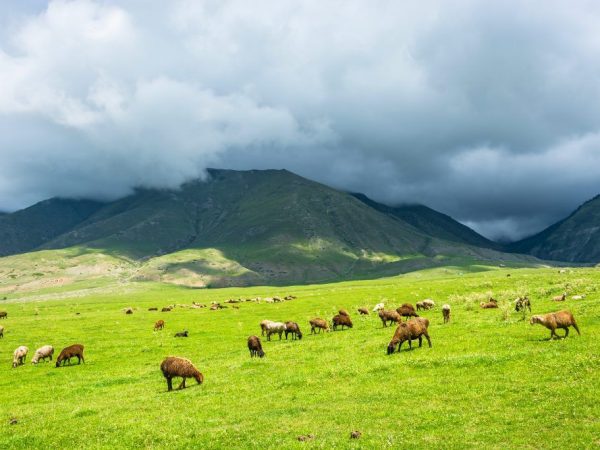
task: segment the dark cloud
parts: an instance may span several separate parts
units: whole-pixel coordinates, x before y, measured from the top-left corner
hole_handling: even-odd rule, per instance
[[[600,191],[600,69],[598,29],[600,25],[600,7],[592,1],[559,2],[488,1],[426,2],[309,1],[298,3],[271,1],[198,2],[194,1],[155,2],[89,1],[22,2],[0,9],[0,208],[9,211],[53,195],[109,199],[127,194],[135,185],[173,187],[188,179],[203,176],[205,167],[245,168],[286,168],[342,189],[362,192],[386,203],[421,202],[451,215],[491,237],[519,237],[545,227]]]

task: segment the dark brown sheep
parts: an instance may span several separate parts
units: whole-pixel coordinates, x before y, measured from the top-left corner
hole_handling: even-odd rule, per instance
[[[530,300],[526,297],[519,297],[515,302],[515,311],[518,312],[527,310],[528,308],[531,313],[531,307]]]
[[[303,336],[298,324],[295,322],[289,321],[285,323],[286,327],[285,333],[286,341],[288,337],[288,334],[292,334],[292,340],[299,339],[301,340]]]
[[[580,332],[575,320],[571,312],[567,310],[546,314],[544,315],[535,315],[531,317],[530,322],[531,325],[538,323],[548,328],[551,332],[550,339],[554,337],[559,338],[558,334],[556,333],[556,329],[559,328],[565,330],[565,339],[569,334],[569,327],[572,326],[580,336]]]
[[[9,314],[5,311],[0,311],[0,319],[6,319],[8,315]]]
[[[328,331],[330,331],[329,325],[326,320],[319,318],[315,318],[309,321],[309,322],[311,326],[311,334],[315,333],[316,335],[316,328],[320,334],[321,330]]]
[[[175,337],[188,337],[188,332],[189,331],[185,330],[181,332],[177,332],[174,336]]]
[[[445,303],[442,307],[442,311],[444,322],[444,323],[448,323],[450,320],[451,313],[451,309],[450,305],[446,304]]]
[[[340,309],[338,312],[339,315],[343,315],[349,317],[350,317],[350,316],[347,310],[343,309]]]
[[[154,327],[154,331],[161,330],[164,328],[165,324],[164,320],[159,320],[155,323]]]
[[[169,307],[163,307],[161,310],[161,312],[170,312],[171,310],[171,308]]]
[[[358,311],[360,315],[369,315],[369,312],[367,308],[358,308]]]
[[[148,311],[158,311],[158,308],[154,307],[150,307],[149,309],[148,307]]]
[[[85,362],[83,353],[84,349],[84,346],[80,344],[74,344],[63,349],[57,358],[56,363],[56,367],[60,367],[61,363],[64,365],[68,362],[70,366],[71,363],[71,358],[76,357],[78,358],[78,364]]]
[[[408,319],[410,317],[419,317],[415,310],[414,306],[410,304],[406,303],[397,308],[396,310],[399,315]]]
[[[133,314],[133,309],[131,308],[126,308],[125,310],[125,314]]]
[[[393,322],[399,322],[401,321],[401,317],[397,311],[393,310],[381,310],[377,313],[382,322],[384,327],[388,327],[388,322],[392,323]]]
[[[265,354],[262,348],[262,345],[259,337],[255,336],[250,336],[247,342],[251,357],[255,357],[256,356],[261,358],[265,356]]]
[[[480,304],[480,307],[484,309],[491,309],[498,308],[498,305],[496,301],[490,301],[486,303],[485,302],[481,302]]]
[[[428,333],[429,319],[418,317],[401,323],[398,326],[392,339],[388,345],[387,352],[388,355],[394,353],[396,344],[398,347],[398,352],[400,352],[402,343],[408,340],[409,346],[412,350],[412,340],[418,339],[420,348],[422,345],[422,337],[425,336],[428,342],[430,348],[432,347],[431,340]]]
[[[160,367],[163,374],[167,381],[168,391],[172,391],[172,379],[175,377],[181,377],[183,380],[177,389],[182,389],[186,387],[185,384],[187,378],[194,378],[199,385],[203,383],[204,379],[203,375],[193,364],[189,359],[171,356],[164,359]]]
[[[352,322],[349,316],[339,314],[335,316],[334,316],[332,320],[332,326],[334,331],[336,331],[338,326],[341,326],[343,331],[344,327],[352,328],[353,326]]]

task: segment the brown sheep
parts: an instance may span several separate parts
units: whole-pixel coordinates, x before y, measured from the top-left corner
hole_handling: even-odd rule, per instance
[[[161,310],[161,312],[170,312],[171,310],[171,308],[169,307],[163,307]]]
[[[369,315],[369,312],[367,308],[358,308],[358,311],[360,315]]]
[[[172,379],[175,377],[181,377],[183,380],[177,389],[182,389],[186,387],[185,384],[187,378],[194,378],[199,385],[203,383],[204,377],[202,373],[198,371],[198,370],[189,359],[171,356],[164,359],[160,367],[163,374],[167,381],[168,391],[172,391]]]
[[[396,310],[399,315],[408,319],[410,317],[419,317],[417,313],[415,312],[415,308],[410,304],[406,303],[397,308]]]
[[[551,332],[550,339],[554,337],[559,338],[558,334],[556,332],[556,328],[565,329],[564,339],[569,335],[569,327],[572,326],[580,336],[580,332],[575,320],[571,312],[567,310],[563,310],[563,311],[541,315],[535,315],[531,317],[530,322],[531,325],[538,323],[548,328]]]
[[[567,293],[563,293],[562,295],[553,297],[553,301],[557,302],[561,302],[566,300]]]
[[[451,313],[451,309],[450,305],[446,304],[445,303],[442,307],[442,311],[444,322],[444,323],[448,323],[450,320]]]
[[[262,345],[259,337],[255,336],[250,336],[247,342],[251,357],[255,357],[256,356],[261,358],[265,356],[265,354],[262,348]]]
[[[183,337],[187,338],[188,336],[188,332],[189,331],[185,330],[181,332],[177,332],[174,336],[175,337]]]
[[[76,357],[78,358],[78,364],[81,364],[81,362],[85,362],[83,353],[84,349],[84,346],[80,344],[74,344],[63,349],[60,353],[56,361],[56,367],[59,367],[62,362],[64,366],[68,360],[69,366],[71,363],[71,358]]]
[[[3,338],[4,331],[4,327],[2,326],[0,326],[0,338]]]
[[[381,310],[377,313],[382,322],[384,327],[388,327],[388,321],[391,322],[399,322],[401,321],[401,317],[397,311],[393,310]]]
[[[422,337],[425,336],[428,342],[430,348],[432,347],[431,340],[428,333],[429,319],[418,317],[399,324],[392,339],[388,345],[387,352],[388,355],[394,353],[396,344],[400,353],[402,342],[409,341],[409,346],[412,350],[412,340],[418,339],[420,348],[422,345]]]
[[[338,312],[339,315],[343,315],[349,317],[350,317],[350,316],[347,310],[343,309],[340,309]]]
[[[353,326],[352,322],[349,316],[339,314],[335,316],[334,316],[332,320],[332,322],[333,330],[336,331],[338,326],[341,326],[343,331],[345,325],[347,328],[352,328]]]
[[[298,324],[294,322],[289,321],[285,323],[286,327],[285,332],[286,341],[288,337],[288,334],[292,334],[292,340],[298,339],[301,340],[303,336]]]
[[[9,314],[5,311],[0,311],[0,319],[6,319],[8,315]]]
[[[489,309],[498,308],[498,305],[496,301],[492,301],[485,303],[486,302],[481,302],[480,305],[481,308],[485,309]]]
[[[154,327],[154,331],[162,330],[164,328],[165,324],[164,320],[159,320],[155,323]]]
[[[154,307],[150,307],[149,309],[148,307],[148,311],[158,311],[158,308]]]
[[[309,322],[311,326],[311,334],[316,334],[315,328],[316,330],[317,328],[319,333],[323,330],[326,332],[330,331],[329,325],[326,320],[319,318],[315,318],[309,321]]]
[[[131,308],[126,308],[125,310],[125,314],[133,314],[133,309]]]

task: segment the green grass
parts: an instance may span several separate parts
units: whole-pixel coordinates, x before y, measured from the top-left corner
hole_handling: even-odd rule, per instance
[[[598,341],[600,334],[600,269],[576,269],[560,275],[556,269],[522,269],[488,270],[488,266],[456,267],[432,269],[394,278],[321,285],[196,290],[156,283],[94,284],[82,291],[56,289],[15,293],[0,305],[10,316],[0,322],[7,330],[0,344],[0,448],[425,448],[590,448],[600,446],[600,359]],[[357,306],[371,306],[384,299],[390,306],[429,298],[436,300],[436,309],[423,313],[429,318],[433,348],[417,348],[387,357],[384,351],[395,329],[383,328],[377,316],[361,317],[354,313]],[[506,320],[503,312],[516,295],[529,294],[535,314],[569,308],[577,319],[583,335],[548,342],[549,330],[531,325],[511,309]],[[62,347],[77,342],[85,344],[86,365],[55,369],[52,363],[10,369],[13,349],[26,344],[32,352],[41,345],[52,344],[58,353]],[[306,335],[302,341],[263,342],[266,358],[250,360],[245,338],[260,331],[257,323],[264,318],[297,321]],[[205,375],[205,384],[169,393],[158,366],[166,355],[188,356]],[[169,313],[149,312],[147,307],[235,298],[295,294],[296,300],[279,304],[242,303],[239,310],[210,311],[178,308]],[[350,310],[355,324],[354,329],[310,336],[307,321],[316,315],[329,319],[341,307]],[[549,299],[567,289],[570,294],[586,294],[585,300],[556,304]],[[480,310],[477,304],[491,294],[501,302],[500,310]],[[452,322],[443,326],[440,307],[448,301],[452,306]],[[152,324],[160,317],[166,321],[166,330],[154,333]],[[185,328],[191,333],[189,339],[175,339],[172,334]],[[299,443],[296,437],[307,434],[315,435],[314,441]],[[354,429],[364,433],[360,440],[348,439]],[[128,305],[138,309],[131,316],[121,310]]]

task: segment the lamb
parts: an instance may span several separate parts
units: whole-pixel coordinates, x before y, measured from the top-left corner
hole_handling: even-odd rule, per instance
[[[528,309],[531,313],[531,306],[530,301],[527,296],[523,297],[519,297],[515,302],[515,311],[517,312],[524,311]]]
[[[339,314],[335,316],[334,316],[332,320],[333,330],[336,331],[338,326],[341,326],[343,331],[345,325],[347,328],[352,328],[353,326],[352,322],[349,316]]]
[[[254,335],[249,337],[247,343],[251,358],[256,356],[261,358],[265,356],[260,339],[256,335],[255,337]]]
[[[338,312],[339,315],[343,315],[349,317],[350,317],[350,316],[347,310],[343,309],[340,309]]]
[[[498,305],[496,301],[490,301],[486,303],[485,302],[481,302],[480,305],[481,308],[486,309],[498,308]]]
[[[289,321],[285,323],[286,327],[285,333],[286,341],[288,337],[288,334],[292,333],[292,340],[298,339],[301,340],[303,335],[302,334],[300,330],[299,325],[295,322],[293,322]]]
[[[2,326],[0,326],[0,338],[3,338],[4,331],[4,327]]]
[[[563,295],[553,297],[553,301],[557,302],[561,302],[566,300],[566,296],[567,296],[566,292],[562,294]]]
[[[267,324],[266,331],[267,340],[270,341],[271,339],[271,335],[274,334],[278,334],[280,340],[282,339],[282,335],[283,333],[286,329],[286,324],[282,322],[271,322]]]
[[[162,330],[164,328],[165,324],[164,320],[159,320],[155,323],[154,327],[154,331]]]
[[[419,317],[417,313],[415,312],[415,308],[410,304],[406,303],[397,308],[396,310],[399,315],[408,319],[410,317]]]
[[[316,334],[315,328],[316,329],[318,329],[319,334],[323,329],[326,333],[330,331],[329,325],[326,320],[319,318],[315,318],[311,320],[310,319],[309,323],[311,326],[311,334]]]
[[[367,308],[366,308],[360,307],[362,308],[358,308],[358,311],[360,315],[369,315],[369,312]]]
[[[377,303],[373,309],[373,312],[376,312],[382,309],[384,309],[384,303],[378,303],[378,305]]]
[[[8,315],[9,314],[5,311],[0,311],[0,319],[6,319]]]
[[[585,295],[573,295],[571,298],[574,300],[581,300],[585,298]]]
[[[397,328],[392,339],[388,345],[387,354],[390,355],[394,353],[396,345],[398,345],[398,352],[400,352],[403,342],[407,341],[409,342],[409,346],[412,350],[412,340],[418,339],[420,348],[422,345],[422,337],[425,336],[428,342],[430,348],[432,347],[431,340],[428,333],[429,319],[418,317],[405,322],[400,323]]]
[[[177,332],[174,336],[175,337],[188,337],[188,332],[189,331],[185,330],[181,332]]]
[[[384,327],[388,327],[388,321],[391,322],[399,322],[401,321],[401,317],[396,310],[380,310],[378,314],[382,322]]]
[[[446,304],[445,303],[442,307],[442,311],[444,322],[444,323],[448,323],[450,321],[451,309],[450,305]]]
[[[24,364],[25,360],[27,354],[29,349],[25,346],[20,346],[14,351],[13,356],[13,360],[12,367],[15,368],[19,366]]]
[[[49,358],[50,361],[52,361],[53,354],[54,352],[54,348],[50,345],[46,345],[36,350],[31,362],[34,364],[38,363],[40,359],[46,361],[46,358]]]
[[[199,385],[203,383],[204,379],[203,375],[193,364],[189,359],[171,356],[164,359],[160,366],[162,372],[167,381],[168,391],[172,391],[172,379],[175,377],[181,377],[183,380],[177,389],[182,389],[186,387],[185,384],[187,378],[194,378]]]
[[[56,361],[56,365],[57,369],[61,364],[65,365],[68,360],[69,366],[71,363],[71,358],[76,357],[78,358],[78,364],[81,364],[81,362],[85,362],[83,353],[84,349],[84,346],[80,344],[74,344],[63,349],[60,353]]]
[[[544,326],[551,331],[550,340],[554,337],[559,338],[558,334],[556,332],[556,328],[565,329],[564,339],[569,335],[569,327],[572,326],[580,336],[580,332],[574,317],[571,312],[567,310],[557,312],[545,314],[546,315],[535,315],[531,317],[530,322],[531,325],[538,323]]]

